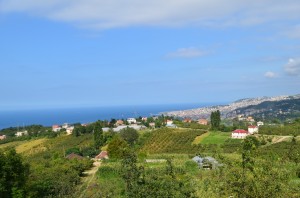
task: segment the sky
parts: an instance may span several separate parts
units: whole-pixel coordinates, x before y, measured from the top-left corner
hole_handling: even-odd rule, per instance
[[[159,104],[231,102],[242,98],[265,96],[300,94],[300,0],[254,0],[250,1],[240,0],[154,0],[150,1],[130,0],[12,0],[0,0],[0,110],[33,109],[64,107],[80,107]]]

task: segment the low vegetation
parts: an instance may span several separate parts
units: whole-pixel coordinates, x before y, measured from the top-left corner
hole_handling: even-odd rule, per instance
[[[104,132],[99,128],[104,123],[100,121],[88,129],[78,125],[76,134],[67,136],[59,133],[55,136],[40,136],[32,137],[28,140],[11,142],[1,145],[0,157],[0,197],[12,197],[132,197],[245,197],[300,197],[300,147],[299,138],[286,131],[290,127],[297,129],[298,123],[286,123],[283,127],[284,133],[290,136],[276,136],[276,129],[270,134],[250,136],[243,140],[230,138],[230,133],[226,132],[187,128],[174,129],[162,127],[158,129],[150,129],[139,132],[127,127],[119,133],[111,132]],[[102,161],[97,173],[90,179],[83,179],[85,171],[91,168],[92,162],[89,158],[99,153],[101,148],[107,148],[110,159]],[[208,170],[200,169],[197,163],[191,159],[197,155],[203,157],[211,156],[222,164],[219,168]],[[76,153],[84,158],[70,159],[65,157],[71,153]],[[18,164],[20,168],[16,169],[14,164]],[[281,141],[281,137],[285,137],[285,141]]]

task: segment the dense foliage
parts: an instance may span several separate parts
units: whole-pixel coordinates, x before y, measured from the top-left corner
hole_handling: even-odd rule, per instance
[[[287,123],[283,125],[278,124],[276,125],[268,125],[260,126],[259,128],[259,132],[260,134],[275,135],[300,135],[300,121],[296,120],[295,122],[291,123]]]
[[[0,151],[0,197],[2,198],[17,197],[25,197],[26,193],[26,191],[25,186],[26,186],[29,173],[29,165],[24,163],[20,155],[16,153],[15,149],[11,149],[7,151],[6,152]]]
[[[132,146],[133,145],[135,144],[139,137],[139,135],[137,131],[138,130],[136,130],[132,128],[129,127],[125,128],[120,131],[120,135],[128,144]]]
[[[221,115],[219,110],[215,111],[214,110],[211,114],[210,118],[211,122],[211,129],[214,130],[218,130],[220,128],[221,120]]]

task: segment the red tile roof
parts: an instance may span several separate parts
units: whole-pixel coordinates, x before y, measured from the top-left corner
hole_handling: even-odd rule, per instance
[[[108,152],[106,151],[101,151],[101,153],[94,158],[97,159],[101,159],[106,158],[107,160],[108,156]]]
[[[73,153],[70,154],[65,157],[68,159],[77,159],[80,160],[85,158],[77,154]]]
[[[232,132],[234,133],[248,133],[248,131],[241,129],[237,129]]]

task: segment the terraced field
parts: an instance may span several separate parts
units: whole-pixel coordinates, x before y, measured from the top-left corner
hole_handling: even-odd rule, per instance
[[[201,130],[179,129],[173,129],[163,128],[165,129],[160,129],[154,132],[151,136],[147,141],[141,150],[142,150],[142,152],[152,153],[150,154],[159,153],[193,153],[197,152],[198,148],[197,145],[192,144],[195,138],[205,133],[206,132]]]

